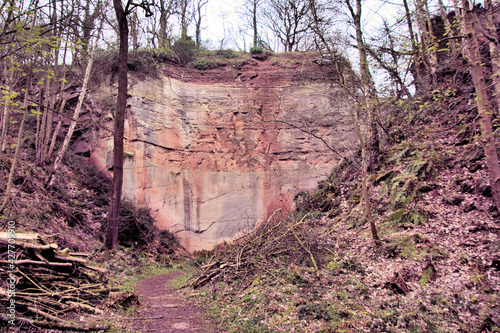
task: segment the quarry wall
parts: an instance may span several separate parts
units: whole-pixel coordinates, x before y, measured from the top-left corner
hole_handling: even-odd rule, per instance
[[[160,228],[172,231],[189,251],[209,249],[222,242],[232,240],[255,227],[278,209],[284,212],[294,208],[293,200],[297,193],[315,188],[318,182],[327,176],[339,158],[322,140],[340,152],[347,152],[357,144],[351,119],[340,89],[334,82],[334,73],[308,60],[277,62],[251,59],[240,66],[228,66],[202,72],[194,69],[189,70],[174,66],[165,66],[159,78],[131,78],[125,129],[125,155],[123,196],[150,208]],[[112,136],[102,136],[91,157],[104,169],[112,166]]]

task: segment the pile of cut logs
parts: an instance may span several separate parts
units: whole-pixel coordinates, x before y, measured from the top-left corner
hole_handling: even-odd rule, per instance
[[[82,253],[74,253],[67,249],[60,250],[58,244],[46,242],[40,234],[0,232],[0,315],[2,319],[0,326],[10,323],[10,325],[74,329],[81,331],[107,329],[102,325],[89,323],[85,318],[88,314],[99,314],[103,311],[96,306],[108,295],[111,290],[107,285],[105,279],[105,269],[89,265],[87,258],[90,254]]]

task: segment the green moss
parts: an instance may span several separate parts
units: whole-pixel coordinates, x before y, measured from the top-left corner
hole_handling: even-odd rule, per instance
[[[446,253],[436,245],[432,244],[428,239],[417,233],[409,236],[400,236],[392,238],[386,247],[385,250],[389,257],[400,257],[409,259],[420,260],[426,257],[427,255],[432,254],[434,259],[445,257]]]
[[[333,273],[338,273],[343,270],[347,270],[352,271],[363,273],[364,271],[361,265],[354,260],[342,260],[334,262],[329,262],[327,266],[325,268]]]
[[[432,265],[429,265],[420,279],[419,282],[420,285],[423,286],[427,285],[431,279],[434,275],[435,274],[434,269]]]
[[[476,275],[472,277],[471,278],[471,282],[476,285],[482,284],[485,279],[485,276],[481,274],[477,274],[479,275]]]
[[[427,217],[419,213],[404,209],[400,209],[393,212],[387,219],[387,220],[393,224],[401,225],[406,226],[410,224],[417,225],[425,224],[427,221]]]

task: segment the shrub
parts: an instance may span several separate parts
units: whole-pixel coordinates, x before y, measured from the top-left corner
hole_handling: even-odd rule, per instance
[[[252,47],[250,48],[250,52],[252,55],[255,54],[260,54],[264,52],[264,48],[258,46],[256,47]]]
[[[120,211],[119,244],[128,247],[134,246],[143,247],[153,242],[157,228],[154,224],[154,220],[150,213],[149,209],[145,208],[136,208],[130,200],[122,200]]]
[[[155,252],[161,254],[168,254],[173,253],[178,244],[173,234],[166,230],[161,231],[156,227],[154,218],[152,217],[148,208],[138,208],[129,200],[122,200],[120,211],[119,240],[119,244],[128,247],[134,247],[146,249],[151,252]]]
[[[201,71],[207,70],[208,69],[213,68],[213,63],[207,59],[205,58],[199,58],[193,62],[193,66],[197,69]]]
[[[238,56],[238,54],[232,50],[230,49],[224,49],[226,50],[221,49],[216,51],[216,55],[221,56],[227,59],[231,59],[239,57]]]
[[[197,50],[195,43],[192,39],[188,37],[189,38],[183,39],[179,39],[175,42],[173,46],[173,50],[177,57],[180,64],[184,66],[193,61],[193,59]]]

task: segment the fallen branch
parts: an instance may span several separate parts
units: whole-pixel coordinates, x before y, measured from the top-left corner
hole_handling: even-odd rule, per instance
[[[49,244],[43,245],[33,244],[25,242],[20,241],[14,238],[14,243],[8,239],[6,238],[0,238],[0,243],[8,244],[13,245],[20,246],[26,248],[41,250],[47,250],[51,249],[55,250],[59,248],[57,244]]]
[[[23,260],[16,260],[12,262],[4,260],[0,260],[0,263],[5,264],[10,264],[12,263],[17,266],[18,265],[44,265],[48,266],[67,267],[71,267],[72,265],[71,263],[51,262],[36,261],[27,259]]]
[[[319,276],[319,270],[315,259],[313,255],[308,248],[306,248],[302,241],[300,239],[297,235],[293,229],[292,228],[292,232],[295,237],[304,250],[309,254],[315,270],[316,275]]]

